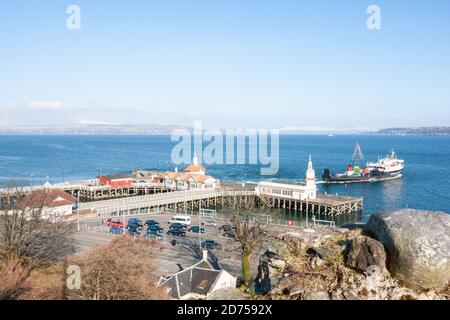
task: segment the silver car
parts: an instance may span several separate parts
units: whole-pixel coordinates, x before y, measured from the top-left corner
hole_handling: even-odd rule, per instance
[[[207,226],[211,226],[216,227],[217,225],[215,221],[211,220],[208,220],[203,222],[202,221],[202,225]]]

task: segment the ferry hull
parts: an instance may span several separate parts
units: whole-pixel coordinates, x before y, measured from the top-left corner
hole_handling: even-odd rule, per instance
[[[396,179],[402,177],[402,171],[398,171],[389,173],[371,173],[366,175],[356,176],[352,176],[340,175],[338,176],[334,175],[330,175],[328,169],[325,169],[322,178],[323,183],[328,184],[332,184],[332,183],[336,184],[359,183],[374,182],[390,180]]]

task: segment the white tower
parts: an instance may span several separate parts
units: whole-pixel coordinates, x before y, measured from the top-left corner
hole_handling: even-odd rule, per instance
[[[309,155],[308,168],[306,171],[306,176],[305,178],[306,186],[316,187],[316,182],[315,171],[313,168],[312,160],[311,155]]]
[[[194,166],[198,166],[199,164],[198,158],[195,152],[194,153],[194,154],[193,158],[192,163]]]

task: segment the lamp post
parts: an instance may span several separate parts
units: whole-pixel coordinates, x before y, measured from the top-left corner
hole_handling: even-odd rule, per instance
[[[202,230],[201,223],[202,212],[201,209],[201,199],[199,199],[199,247],[201,251],[202,247],[202,243],[201,239],[202,241],[201,230]]]
[[[80,196],[78,192],[77,199],[77,229],[79,233],[80,231],[80,216],[79,201],[79,196]]]

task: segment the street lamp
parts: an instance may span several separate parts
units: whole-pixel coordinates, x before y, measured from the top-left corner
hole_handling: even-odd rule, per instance
[[[80,214],[79,199],[80,196],[78,192],[77,199],[77,229],[79,233],[80,231]]]

